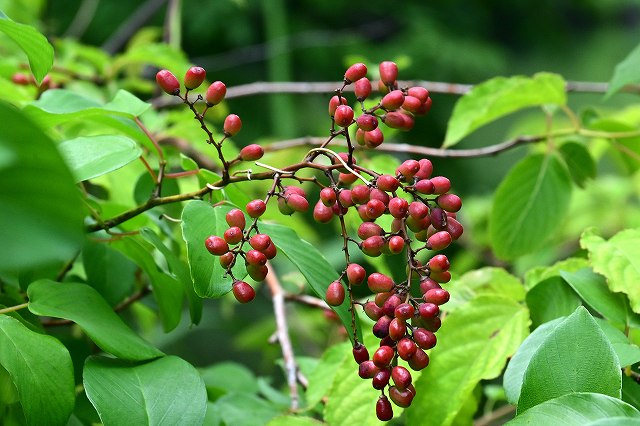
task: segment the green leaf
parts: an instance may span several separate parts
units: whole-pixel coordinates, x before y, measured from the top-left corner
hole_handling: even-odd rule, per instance
[[[539,283],[546,279],[556,276],[560,276],[563,271],[568,272],[573,272],[590,266],[587,259],[583,258],[569,258],[557,262],[550,266],[541,266],[532,268],[526,272],[524,283],[525,289],[529,290]]]
[[[561,154],[567,165],[567,167],[573,180],[578,186],[583,187],[588,180],[596,178],[596,167],[595,162],[588,150],[584,145],[576,142],[566,142],[559,149],[559,153]]]
[[[640,384],[630,377],[623,373],[622,378],[622,400],[638,409],[640,408]]]
[[[310,417],[305,417],[299,416],[290,415],[273,418],[266,426],[321,426],[326,424]]]
[[[640,413],[636,409],[620,400],[603,394],[582,392],[576,392],[563,395],[546,401],[526,411],[507,423],[508,426],[531,425],[538,425],[543,424],[569,426],[590,426],[603,425],[598,420],[622,417],[626,419],[624,423],[612,423],[621,425],[636,424],[634,418],[640,417]]]
[[[607,337],[618,358],[620,366],[624,368],[633,364],[640,362],[640,347],[634,344],[630,343],[629,338],[621,331],[603,319],[596,318],[596,322]]]
[[[79,251],[83,241],[83,225],[84,209],[79,192],[75,185],[73,177],[53,143],[34,123],[13,107],[0,101],[0,122],[7,123],[0,133],[0,207],[0,240],[6,242],[0,246],[0,271],[10,271],[41,266],[56,261],[67,261]]]
[[[225,394],[232,392],[255,394],[259,391],[256,377],[248,368],[241,364],[229,361],[230,362],[222,362],[200,370],[200,372],[206,387],[209,400],[213,401]]]
[[[609,83],[609,87],[605,95],[605,99],[608,98],[620,90],[626,85],[640,82],[640,77],[637,71],[640,67],[640,44],[629,53],[629,55],[615,67],[614,73]]]
[[[341,344],[333,345],[325,351],[320,359],[318,364],[307,377],[308,381],[308,385],[306,393],[306,401],[309,407],[313,407],[320,402],[323,397],[327,396],[330,389],[334,382],[334,379],[340,365],[344,363],[351,349],[351,345],[345,342]]]
[[[519,302],[525,300],[525,292],[522,284],[517,277],[513,276],[503,268],[489,267],[479,269],[468,272],[453,281],[450,287],[450,300],[447,304],[447,312],[452,312],[457,309],[464,308],[468,302],[481,295],[495,295],[509,298],[514,301]]]
[[[496,192],[490,217],[490,233],[495,254],[502,259],[513,259],[521,255],[529,253],[541,247],[562,222],[568,210],[572,187],[567,170],[560,160],[553,154],[545,155],[540,154],[526,157],[515,166],[511,170],[501,183]]]
[[[167,356],[143,364],[133,365],[117,360],[100,357],[89,357],[85,363],[83,374],[83,383],[88,397],[105,425],[122,423],[142,425],[179,424],[191,425],[202,424],[205,415],[207,398],[204,384],[196,369],[190,364],[179,357]]]
[[[515,354],[511,359],[508,364],[504,374],[503,384],[507,399],[512,405],[516,405],[520,396],[524,374],[526,369],[529,364],[531,359],[541,345],[556,326],[562,322],[565,318],[559,318],[543,324],[536,328],[522,343]]]
[[[539,283],[527,292],[526,300],[531,316],[532,324],[534,328],[542,324],[554,319],[567,316],[574,312],[577,307],[581,305],[580,300],[570,286],[560,277],[554,276]]]
[[[211,255],[207,250],[204,244],[205,240],[211,235],[222,236],[228,226],[225,220],[226,213],[233,208],[229,205],[223,205],[214,207],[203,201],[196,200],[186,204],[182,216],[182,234],[187,247],[187,253],[191,275],[196,294],[201,297],[219,297],[229,292],[232,287],[232,280],[230,276],[225,276],[226,270],[222,268],[217,258]],[[240,261],[235,264],[232,270],[236,279],[242,279],[246,274],[244,266],[244,262]]]
[[[330,283],[339,278],[333,267],[319,251],[312,245],[299,237],[292,229],[282,225],[262,223],[259,229],[269,235],[276,246],[296,267],[303,275],[316,295],[324,300],[326,296],[326,290]],[[339,306],[332,306],[347,331],[352,342],[354,341],[351,317],[347,297],[344,302]],[[362,341],[361,327],[357,316],[355,320],[356,334],[358,340]]]
[[[626,229],[613,236],[607,241],[597,235],[592,228],[584,232],[580,241],[581,247],[588,250],[594,271],[606,277],[610,291],[624,293],[628,296],[633,312],[640,313],[640,288],[637,284],[640,280],[640,229]]]
[[[533,355],[525,371],[518,406],[518,414],[532,407],[550,399],[574,392],[595,392],[620,398],[621,376],[619,361],[609,341],[595,321],[584,307],[578,307],[574,313],[554,328]]]
[[[48,426],[65,424],[73,411],[75,399],[73,368],[70,354],[60,341],[52,337],[31,331],[16,319],[0,314],[0,363],[9,374],[18,394],[23,410],[28,425]]]
[[[631,310],[628,299],[622,293],[614,293],[610,291],[603,276],[595,273],[590,268],[584,268],[580,270],[572,273],[571,272],[561,271],[561,276],[590,307],[606,318],[624,325],[630,324],[640,328],[640,317]]]
[[[415,382],[416,394],[412,404],[406,411],[408,424],[420,424],[422,419],[429,418],[430,424],[450,425],[467,402],[473,391],[480,381],[494,379],[501,374],[507,359],[513,354],[528,333],[529,316],[526,308],[514,301],[504,297],[481,295],[469,302],[465,308],[456,310],[446,317],[438,334],[438,344],[430,353],[431,362]]]
[[[112,249],[108,244],[87,240],[82,251],[82,262],[87,278],[87,283],[99,292],[111,306],[115,306],[131,293],[135,282],[135,273],[137,270],[137,265],[117,251]]]
[[[566,104],[565,81],[558,74],[544,73],[537,73],[533,77],[517,76],[508,78],[504,77],[497,77],[477,85],[459,99],[455,106],[449,122],[443,148],[453,146],[466,136],[478,128],[506,115],[525,108],[549,104],[562,105]]]
[[[191,318],[192,324],[197,324],[201,321],[203,307],[202,300],[195,292],[191,279],[188,266],[176,254],[169,250],[156,234],[150,228],[143,228],[140,232],[143,238],[155,246],[162,254],[167,262],[171,271],[182,284],[185,290],[189,304]]]
[[[59,144],[59,149],[73,173],[77,182],[87,180],[105,174],[122,167],[142,156],[142,150],[133,140],[123,136],[115,135],[98,135],[100,136],[79,137],[65,141]]]
[[[111,308],[105,300],[90,286],[77,283],[59,283],[49,280],[40,280],[30,284],[27,291],[29,299],[29,310],[37,315],[68,319],[78,324],[91,339],[103,350],[123,359],[136,361],[156,358],[164,354],[145,341],[133,332]]]
[[[53,66],[54,54],[53,48],[44,35],[37,31],[34,27],[14,22],[10,19],[0,12],[0,30],[20,46],[22,50],[27,56],[33,74],[37,82],[40,83]]]
[[[254,395],[243,393],[238,393],[232,392],[218,399],[215,404],[221,415],[226,425],[241,426],[249,426],[262,425],[267,423],[273,418],[281,414],[281,410],[269,402]]]

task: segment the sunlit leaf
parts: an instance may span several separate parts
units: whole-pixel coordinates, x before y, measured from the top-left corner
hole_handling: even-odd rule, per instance
[[[53,48],[44,35],[31,26],[18,23],[13,21],[0,11],[0,30],[17,43],[27,56],[33,74],[37,82],[40,83],[52,67],[54,58],[54,52]]]

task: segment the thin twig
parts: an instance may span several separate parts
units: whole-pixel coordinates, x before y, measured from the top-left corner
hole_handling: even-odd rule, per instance
[[[277,329],[276,333],[282,352],[286,374],[286,379],[289,387],[291,399],[291,409],[296,411],[299,407],[299,398],[297,384],[297,376],[298,368],[294,358],[294,354],[288,331],[288,326],[284,303],[284,292],[275,273],[271,265],[268,265],[269,271],[265,279],[265,281],[271,292]]]
[[[0,314],[6,314],[8,313],[17,311],[28,307],[28,302],[8,307],[1,309],[0,310]]]
[[[330,309],[329,305],[323,300],[309,295],[302,294],[298,294],[286,293],[284,299],[297,302],[310,306],[318,308],[325,310]]]
[[[505,405],[485,415],[474,421],[474,426],[489,426],[495,421],[502,418],[512,414],[515,412],[515,407],[511,405]]]

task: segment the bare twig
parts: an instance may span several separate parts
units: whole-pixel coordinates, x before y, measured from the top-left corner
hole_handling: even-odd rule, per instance
[[[474,421],[474,426],[488,426],[493,424],[497,420],[507,416],[512,415],[515,411],[515,407],[511,405],[505,405],[485,415]]]
[[[315,297],[303,294],[295,294],[287,293],[284,299],[297,302],[310,306],[322,309],[330,309],[329,305],[323,300]]]
[[[291,399],[291,409],[296,411],[299,407],[299,398],[297,384],[298,367],[295,361],[294,354],[288,331],[288,326],[284,303],[284,292],[275,273],[271,265],[268,265],[269,271],[265,279],[265,281],[271,292],[277,329],[276,333],[282,352],[286,374],[286,379],[289,387]]]

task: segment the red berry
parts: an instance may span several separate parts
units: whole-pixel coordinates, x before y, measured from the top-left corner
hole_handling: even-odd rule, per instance
[[[347,99],[342,96],[338,97],[337,94],[330,99],[329,104],[329,115],[333,118],[336,111],[336,110],[339,105],[347,105]]]
[[[407,93],[411,96],[418,98],[422,104],[423,103],[426,102],[429,97],[429,91],[425,88],[420,86],[416,86],[408,89]]]
[[[184,79],[184,84],[187,89],[192,90],[197,88],[201,85],[204,80],[206,76],[206,71],[201,67],[194,66],[189,68],[185,74]]]
[[[398,180],[394,177],[390,175],[386,174],[387,175],[382,175],[377,178],[376,183],[377,188],[383,191],[390,192],[397,190],[400,184]]]
[[[420,290],[422,294],[426,293],[429,290],[433,288],[441,288],[441,287],[437,282],[427,276],[420,281]]]
[[[418,181],[417,181],[414,186],[415,190],[420,193],[423,194],[429,195],[434,193],[435,188],[431,180],[427,179],[423,179]]]
[[[463,233],[463,229],[462,225],[455,219],[450,217],[447,220],[447,225],[446,230],[451,236],[453,240],[457,240]]]
[[[227,243],[223,238],[216,236],[209,236],[205,241],[205,247],[211,254],[219,256],[224,254],[229,251],[229,247]]]
[[[367,280],[367,284],[370,290],[374,293],[379,293],[388,292],[392,290],[395,284],[393,280],[389,276],[377,272],[373,272],[375,273],[370,274]]]
[[[223,124],[223,128],[225,135],[229,136],[233,136],[239,132],[242,128],[242,124],[241,120],[239,116],[235,114],[229,114],[225,119]]]
[[[285,200],[287,206],[297,212],[305,212],[309,209],[309,204],[306,198],[300,195],[296,194],[290,194]]]
[[[439,307],[437,304],[428,302],[430,303],[424,303],[420,304],[418,309],[420,317],[424,319],[430,319],[436,317],[439,313]]]
[[[377,418],[381,421],[390,421],[393,417],[393,412],[391,404],[388,399],[385,395],[381,395],[376,403],[376,412]]]
[[[348,281],[351,285],[359,285],[363,283],[366,276],[366,272],[364,268],[360,265],[356,263],[350,263],[346,269],[346,274]]]
[[[401,218],[405,217],[408,211],[409,203],[404,199],[399,197],[391,198],[388,204],[389,213],[395,218]]]
[[[408,210],[409,215],[415,219],[419,220],[423,219],[429,215],[429,209],[427,205],[422,202],[418,201],[414,201],[409,205]]]
[[[418,161],[410,159],[411,160],[405,160],[397,169],[397,173],[401,174],[407,181],[413,178],[420,169],[420,165]]]
[[[452,241],[451,235],[446,231],[439,231],[434,234],[427,239],[426,246],[428,249],[437,251],[442,250],[449,246]]]
[[[434,333],[430,331],[423,328],[417,328],[413,330],[413,339],[415,343],[423,349],[426,350],[433,348],[437,344],[437,339]]]
[[[385,244],[384,238],[380,236],[373,236],[366,239],[362,242],[361,249],[363,253],[369,256],[374,257],[380,256],[383,248]]]
[[[384,292],[376,294],[374,299],[377,306],[381,308],[385,305],[384,304],[388,298],[389,298],[396,293],[393,291],[387,291],[389,292]]]
[[[370,198],[370,190],[368,186],[361,184],[354,186],[351,190],[351,194],[352,200],[354,204],[364,204],[368,202]]]
[[[205,97],[206,104],[210,107],[219,104],[224,98],[226,94],[226,87],[224,83],[220,81],[216,81],[211,83],[206,92]]]
[[[383,315],[382,308],[375,304],[376,303],[371,301],[364,304],[364,311],[367,316],[371,319],[375,321],[379,320]]]
[[[401,339],[406,335],[407,327],[405,322],[397,319],[398,318],[393,318],[389,324],[389,336],[393,341],[397,341]],[[385,309],[383,306],[383,313]]]
[[[258,160],[263,157],[264,153],[264,149],[260,145],[256,144],[251,144],[241,149],[239,156],[242,161],[254,161]]]
[[[365,77],[367,72],[367,66],[363,63],[357,63],[350,66],[345,73],[344,79],[347,84],[349,84],[358,80]]]
[[[376,129],[378,126],[378,121],[377,117],[371,114],[361,114],[356,120],[356,125],[361,129],[365,131],[370,131]]]
[[[374,148],[380,145],[384,141],[384,136],[380,128],[375,129],[370,131],[365,131],[364,136],[364,145],[369,148]]]
[[[234,226],[229,228],[225,231],[223,236],[225,241],[229,244],[235,244],[239,243],[242,239],[243,237],[243,233],[242,229],[236,226]]]
[[[405,241],[403,237],[397,235],[391,237],[388,242],[388,246],[390,254],[398,254],[402,252],[404,248],[405,244]]]
[[[256,281],[261,281],[265,279],[268,273],[268,267],[265,265],[254,265],[248,264],[246,266],[247,272],[252,279]]]
[[[25,74],[21,73],[16,73],[14,74],[13,74],[11,79],[13,83],[24,86],[32,84],[33,82],[32,78],[29,76]]]
[[[266,204],[263,200],[257,199],[249,202],[246,206],[246,210],[248,215],[253,218],[257,218],[261,216],[266,210]]]
[[[397,348],[398,356],[404,360],[407,361],[413,357],[417,349],[416,345],[410,338],[404,337],[399,340],[397,344]]]
[[[420,159],[419,162],[420,166],[420,170],[416,174],[414,177],[418,179],[429,179],[433,171],[433,166],[430,160],[426,159]]]
[[[337,306],[341,305],[344,301],[345,297],[345,289],[340,281],[333,281],[327,288],[325,296],[325,301],[331,306]]]
[[[416,393],[415,389],[413,385],[409,385],[406,389],[402,390],[399,389],[395,386],[391,386],[389,390],[389,397],[397,406],[405,408],[410,406],[414,397]]]
[[[253,249],[257,250],[264,253],[267,249],[272,243],[271,239],[268,235],[264,234],[256,234],[249,239],[249,243]]]
[[[344,127],[348,127],[353,121],[354,115],[354,111],[350,106],[346,105],[339,105],[336,109],[334,115],[334,119],[337,126]]]
[[[431,270],[430,275],[431,278],[439,283],[446,283],[450,281],[451,279],[451,273],[448,271],[432,271]]]
[[[367,348],[362,343],[358,342],[353,346],[352,353],[354,358],[356,362],[356,363],[360,364],[364,362],[365,361],[369,360],[369,354]]]
[[[385,301],[382,307],[383,309],[383,313],[388,316],[393,317],[394,317],[395,313],[395,308],[402,303],[402,300],[399,295],[395,294],[393,294]]]
[[[417,348],[414,354],[408,361],[409,366],[415,371],[419,371],[425,368],[429,363],[429,358],[425,351],[421,348]]]
[[[383,215],[386,209],[386,205],[382,201],[375,199],[370,199],[367,203],[365,213],[370,220],[374,220]]]
[[[354,82],[354,90],[357,100],[361,102],[365,100],[370,94],[372,90],[371,82],[368,78],[364,77]]]
[[[404,97],[404,100],[401,106],[403,110],[408,111],[414,114],[415,114],[421,110],[419,109],[423,106],[422,102],[417,98],[409,95]]]
[[[372,359],[375,365],[380,368],[384,368],[390,364],[392,360],[394,355],[394,349],[388,346],[380,346],[374,353]]]
[[[399,319],[403,320],[407,320],[411,319],[414,315],[415,310],[414,307],[409,303],[405,302],[400,304],[395,308],[394,312],[394,316]]]
[[[436,197],[436,203],[444,210],[448,212],[456,212],[460,210],[462,205],[461,198],[454,194],[444,194]]]
[[[276,244],[270,244],[266,249],[262,251],[268,259],[273,259],[277,254],[277,249],[275,245]]]
[[[403,103],[405,97],[401,90],[393,90],[384,96],[380,102],[383,108],[388,111],[393,111],[401,107]]]
[[[400,112],[390,111],[385,114],[382,118],[382,120],[387,126],[391,128],[396,129],[403,131],[408,131],[412,129],[415,122],[414,118],[404,113]]]
[[[400,366],[396,366],[392,368],[391,377],[396,387],[400,390],[406,389],[410,385],[412,381],[411,373],[404,367]]]
[[[338,200],[339,202],[342,207],[350,207],[354,205],[351,194],[351,190],[347,189],[341,189],[338,195]]]
[[[449,269],[450,263],[446,255],[442,254],[437,254],[430,259],[428,263],[431,271],[445,271]]]
[[[364,379],[368,379],[373,378],[379,369],[371,360],[367,360],[360,363],[358,373],[360,377]]]
[[[317,222],[322,223],[328,223],[333,219],[334,215],[332,208],[325,205],[319,199],[314,207],[313,212],[313,217]]]
[[[358,178],[357,176],[351,173],[339,173],[338,183],[347,186],[355,182]]]
[[[227,213],[225,217],[227,224],[231,227],[236,226],[240,228],[240,229],[244,229],[246,225],[246,220],[244,214],[240,209],[234,208]]]
[[[245,255],[245,259],[247,264],[257,266],[265,265],[267,261],[266,255],[260,251],[253,249],[247,251]]]
[[[450,297],[450,295],[448,291],[444,289],[440,288],[435,288],[429,290],[424,294],[423,299],[427,302],[433,303],[437,305],[441,305],[447,303]]]
[[[436,176],[430,179],[434,186],[434,193],[440,195],[440,194],[444,194],[450,190],[451,188],[451,184],[449,179],[443,176]]]
[[[379,64],[379,71],[381,80],[386,86],[390,86],[394,85],[396,80],[398,76],[398,69],[397,64],[391,61],[384,61]]]
[[[334,190],[332,188],[326,187],[327,188],[323,188],[320,192],[320,199],[325,206],[330,207],[334,205],[336,201],[336,194]]]
[[[364,222],[360,224],[360,225],[357,231],[358,236],[363,240],[373,236],[379,236],[383,234],[383,229],[377,224],[373,222]]]
[[[160,70],[156,75],[156,79],[157,83],[167,94],[174,95],[178,95],[180,92],[180,84],[178,80],[173,73],[167,70]]]
[[[377,320],[372,329],[373,334],[377,337],[381,339],[389,335],[389,326],[392,319],[387,316],[383,316]]]
[[[247,283],[243,281],[235,281],[232,286],[232,291],[236,299],[241,303],[247,303],[253,300],[256,294],[254,289]]]
[[[225,269],[229,267],[235,258],[235,254],[232,252],[227,252],[219,257],[219,262],[221,266]]]
[[[383,202],[385,206],[388,205],[388,204],[390,200],[390,196],[385,192],[377,188],[373,188],[370,192],[370,199],[373,200],[378,200]]]
[[[391,376],[391,368],[383,368],[375,374],[372,381],[372,385],[374,389],[380,390],[385,388],[389,383]]]

